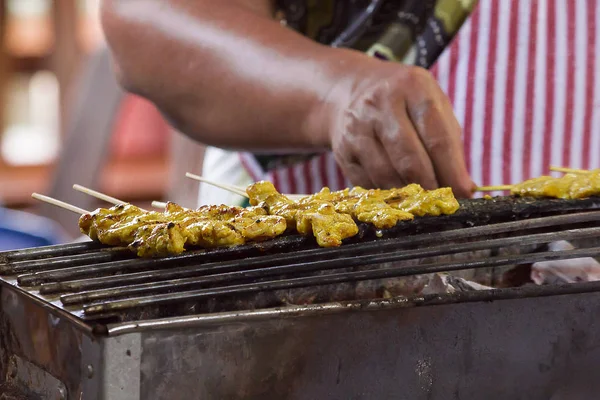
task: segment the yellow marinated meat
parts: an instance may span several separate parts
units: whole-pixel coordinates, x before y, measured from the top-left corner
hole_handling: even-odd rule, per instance
[[[182,253],[186,244],[193,246],[210,247],[230,246],[243,244],[248,240],[264,240],[281,235],[287,228],[284,217],[268,215],[264,209],[259,207],[246,208],[221,206],[210,206],[202,207],[198,210],[189,210],[170,202],[164,213],[156,212],[148,212],[131,205],[121,205],[106,209],[99,209],[90,214],[83,215],[80,219],[80,229],[94,240],[109,245],[128,246],[140,256],[155,256]]]
[[[368,194],[361,197],[354,205],[352,211],[352,215],[357,219],[362,222],[373,224],[377,229],[388,229],[394,227],[401,221],[411,220],[414,218],[413,214],[400,209],[395,209],[378,196]]]
[[[222,221],[213,221],[206,219],[196,219],[191,217],[187,220],[183,220],[181,224],[185,224],[187,243],[193,246],[199,246],[205,248],[226,247],[244,244],[245,240],[242,234],[235,229],[230,223]]]
[[[361,222],[373,224],[377,229],[387,229],[395,226],[399,221],[411,220],[415,217],[407,212],[392,207],[385,202],[385,198],[389,196],[389,191],[377,189],[367,190],[360,187],[355,187],[352,189],[346,189],[339,191],[332,192],[326,187],[318,193],[307,197],[300,200],[299,203],[309,203],[315,201],[328,201],[333,203],[336,211],[339,213],[351,215],[352,217]]]
[[[287,223],[288,229],[296,229],[296,215],[299,208],[298,203],[279,193],[270,182],[261,181],[247,187],[246,191],[249,197],[249,201],[252,206],[267,209],[270,215],[277,215],[283,217]]]
[[[169,202],[163,212],[149,212],[131,205],[121,205],[106,209],[99,209],[80,218],[80,229],[92,239],[111,245],[128,246],[141,257],[151,257],[182,253],[189,245],[206,248],[241,245],[247,242],[274,238],[289,230],[306,235],[313,234],[321,247],[339,246],[346,239],[354,236],[359,232],[355,220],[371,224],[380,229],[392,228],[400,221],[413,219],[415,215],[437,215],[454,213],[459,205],[449,188],[427,191],[416,185],[409,185],[403,188],[387,190],[374,189],[370,190],[359,187],[332,192],[327,187],[313,195],[294,201],[279,193],[271,183],[259,182],[248,187],[247,191],[252,207],[204,206],[196,210],[190,210]],[[571,188],[576,191],[576,185]],[[584,191],[583,187],[577,190]]]
[[[235,217],[231,223],[242,236],[248,240],[259,241],[277,237],[284,233],[287,228],[287,222],[285,218],[277,215],[267,215],[265,216],[243,216]]]
[[[189,213],[165,213],[165,218],[170,222],[143,225],[138,228],[133,242],[130,247],[134,251],[141,257],[149,257],[166,256],[183,252],[187,246],[195,246],[206,248],[221,247],[238,245],[246,243],[244,237],[225,221],[212,220],[206,216],[194,216]]]
[[[266,210],[260,207],[251,207],[247,208],[237,207],[231,207],[223,205],[217,206],[204,206],[196,210],[188,210],[173,203],[168,203],[165,212],[172,220],[181,222],[182,226],[191,230],[191,234],[209,234],[203,238],[190,237],[190,243],[196,244],[203,243],[223,243],[227,245],[240,244],[239,235],[245,240],[259,241],[276,237],[284,233],[287,227],[285,218],[275,215],[268,215]],[[224,243],[225,238],[231,238],[232,244]],[[215,225],[209,228],[206,223]],[[226,231],[220,235],[219,230]],[[232,230],[240,235],[234,234]]]
[[[313,234],[319,246],[324,247],[331,247],[341,245],[344,239],[355,236],[358,232],[358,227],[350,215],[337,212],[332,203],[321,201],[316,201],[308,203],[304,203],[298,211],[296,215],[296,226],[299,233],[306,235]]]
[[[417,197],[423,194],[426,190],[422,188],[419,184],[410,184],[401,188],[395,188],[381,192],[384,197],[386,202],[395,203],[408,199],[408,198]]]
[[[558,179],[550,176],[542,176],[540,177],[534,178],[515,185],[511,189],[511,194],[516,196],[533,197],[545,197],[564,198],[562,195],[564,191],[564,187],[561,187],[560,182],[557,182]]]
[[[403,188],[386,190],[376,189],[369,190],[359,187],[332,192],[328,188],[324,188],[318,193],[302,198],[297,203],[278,193],[271,183],[261,182],[247,188],[252,204],[257,205],[265,201],[269,206],[269,212],[284,216],[291,227],[301,219],[300,214],[305,213],[308,207],[313,209],[324,203],[332,204],[337,214],[346,214],[359,221],[371,224],[380,229],[386,229],[395,226],[398,222],[412,219],[416,216],[452,214],[459,210],[459,205],[450,188],[445,188],[429,191],[425,190],[418,184],[409,185]],[[296,228],[298,232],[303,233],[308,229],[301,223]]]
[[[339,246],[344,239],[354,236],[358,233],[358,227],[350,215],[337,212],[333,204],[325,200],[315,199],[311,201],[306,198],[296,202],[279,193],[271,182],[258,182],[246,188],[251,205],[256,206],[263,204],[268,208],[269,214],[283,216],[286,220],[288,228],[295,229],[300,233],[306,235],[312,233],[320,246],[325,247]]]
[[[140,226],[153,225],[168,221],[164,214],[157,212],[146,212],[136,206],[128,205],[118,205],[108,209],[99,209],[90,214],[80,217],[80,229],[92,239],[108,245],[117,245],[128,246],[135,238],[135,234]]]
[[[283,233],[286,228],[285,218],[267,215],[265,210],[261,208],[252,208],[246,209],[238,207],[218,206],[206,206],[196,210],[188,210],[173,203],[168,203],[165,212],[166,217],[177,224],[168,230],[163,227],[149,230],[150,234],[146,237],[137,239],[138,244],[137,249],[140,256],[152,256],[174,254],[184,251],[184,245],[195,246],[205,248],[226,247],[244,244],[249,240],[263,240],[276,237]],[[169,248],[169,241],[178,241]],[[153,246],[159,250],[152,251]]]
[[[417,184],[410,184],[405,187],[386,190],[378,189],[372,189],[368,190],[360,187],[333,192],[326,188],[316,194],[303,199],[301,201],[311,201],[315,198],[334,202],[337,211],[351,215],[359,221],[373,224],[380,229],[393,227],[399,221],[414,219],[413,216],[422,216],[429,215],[438,216],[444,214],[451,215],[459,209],[459,204],[450,188],[444,188],[428,191]]]
[[[598,170],[594,170],[591,174],[580,174],[576,175],[580,179],[575,179],[570,189],[570,194],[571,198],[576,199],[591,197],[600,195],[600,173]]]
[[[371,190],[367,190],[359,188],[355,193],[361,196],[371,196],[379,198],[393,208],[416,216],[424,216],[429,215],[434,216],[438,216],[443,214],[448,215],[454,214],[459,208],[459,204],[454,196],[451,188],[443,188],[432,190],[426,190],[417,184],[411,184],[401,188],[397,188],[386,190],[377,189]],[[349,193],[353,194],[354,189]]]
[[[324,247],[331,247],[340,246],[344,239],[355,236],[358,232],[358,227],[349,215],[336,212],[335,209],[331,203],[323,203],[314,210],[308,209],[303,212],[299,213],[298,221],[299,233],[308,234],[312,232],[319,246]]]
[[[116,223],[126,220],[130,220],[137,216],[141,215],[145,212],[138,207],[126,204],[122,204],[111,207],[110,209],[100,208],[89,214],[82,215],[79,219],[79,225],[81,232],[87,235],[93,240],[98,240],[98,231],[102,231],[111,227]]]
[[[418,184],[411,184],[401,188],[396,188],[387,190],[383,189],[366,189],[359,186],[356,186],[351,189],[348,188],[338,191],[331,192],[329,188],[324,188],[318,193],[305,197],[301,201],[323,200],[336,203],[351,200],[357,201],[362,197],[366,195],[373,197],[378,197],[386,201],[397,201],[402,200],[408,197],[418,195],[425,190]]]
[[[229,220],[241,216],[265,216],[269,213],[264,209],[260,207],[250,207],[246,208],[240,207],[221,205],[206,205],[194,210],[187,209],[181,206],[171,202],[168,202],[165,210],[165,214],[175,218],[186,217],[191,215],[216,220]]]
[[[136,233],[136,238],[128,247],[140,257],[157,257],[178,254],[184,252],[187,239],[185,235],[185,230],[179,224],[172,222],[162,223],[154,225],[149,225],[141,226]]]
[[[168,223],[169,221],[162,213],[154,212],[148,212],[148,213],[115,223],[112,227],[104,229],[98,231],[98,240],[102,243],[110,245],[120,245],[127,246],[135,240],[136,234],[140,227],[151,226],[159,224]]]
[[[510,193],[517,196],[528,197],[560,198],[563,199],[577,199],[600,195],[600,173],[593,172],[586,174],[566,174],[559,178],[548,176],[544,176],[528,180],[513,186]]]
[[[419,217],[426,216],[450,215],[455,213],[460,207],[458,202],[454,196],[451,188],[441,188],[429,191],[423,189],[419,194],[407,197],[403,200],[396,202],[389,201],[388,203],[394,207]]]
[[[331,191],[327,186],[318,192],[314,194],[304,197],[298,201],[303,202],[309,202],[317,200],[322,201],[326,201],[334,203],[350,198],[358,198],[358,194],[354,192],[358,187],[351,189],[347,188],[339,191]]]
[[[156,256],[181,253],[184,249],[185,245],[205,248],[226,247],[244,244],[247,240],[257,241],[276,237],[282,234],[286,228],[286,221],[283,217],[267,215],[264,209],[257,207],[246,208],[222,206],[205,206],[195,210],[189,210],[173,203],[168,203],[163,216],[173,225],[161,224],[157,227],[147,226],[139,229],[133,247],[140,256]]]

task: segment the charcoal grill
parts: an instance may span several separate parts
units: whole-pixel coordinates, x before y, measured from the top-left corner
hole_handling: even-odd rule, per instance
[[[386,287],[396,279],[450,271],[474,271],[468,276],[493,283],[500,268],[549,260],[599,256],[600,244],[593,241],[600,233],[600,199],[531,201],[500,198],[465,202],[454,216],[415,219],[383,233],[362,226],[359,236],[338,249],[318,249],[310,238],[295,236],[235,248],[193,252],[163,259],[138,260],[127,250],[89,242],[0,253],[0,399],[385,399],[593,399],[600,388],[596,373],[600,352],[600,282],[502,288],[431,295],[401,295]],[[560,239],[586,244],[573,250],[550,252],[545,245]],[[520,249],[512,253],[502,253],[503,247]]]

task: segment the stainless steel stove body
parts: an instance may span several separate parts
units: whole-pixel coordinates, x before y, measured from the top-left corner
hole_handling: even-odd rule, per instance
[[[521,287],[420,296],[394,296],[385,300],[370,293],[352,299],[339,295],[333,300],[304,305],[277,304],[278,296],[258,298],[265,293],[287,293],[291,291],[436,272],[531,264],[535,261],[598,256],[600,248],[594,246],[559,252],[540,251],[510,255],[493,252],[484,257],[463,260],[433,259],[440,256],[487,249],[547,243],[558,239],[573,240],[595,239],[600,232],[600,212],[590,211],[576,214],[529,219],[433,233],[424,233],[353,244],[335,250],[300,247],[302,239],[284,239],[286,245],[266,244],[251,249],[191,254],[160,260],[137,260],[121,249],[108,249],[89,243],[0,254],[0,390],[5,399],[410,399],[593,399],[600,389],[597,368],[600,362],[600,282]],[[384,262],[412,260],[418,263],[380,266]]]
[[[568,289],[582,293],[530,293],[533,297],[524,297],[521,291],[505,289],[498,293],[504,299],[492,301],[488,298],[446,295],[431,299],[435,303],[385,300],[357,304],[310,306],[152,321],[109,328],[109,335],[100,337],[80,329],[66,318],[55,316],[39,304],[7,288],[2,288],[2,369],[8,383],[27,399],[326,399],[594,399],[600,389],[597,370],[600,360],[600,287],[596,284],[577,284]],[[36,372],[44,378],[33,379]],[[18,361],[19,368],[10,367]]]

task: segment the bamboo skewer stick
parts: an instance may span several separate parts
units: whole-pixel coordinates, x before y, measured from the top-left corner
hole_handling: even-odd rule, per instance
[[[478,187],[474,190],[478,192],[491,191],[510,191],[514,185],[499,185],[495,186],[485,186]]]
[[[158,209],[165,209],[165,208],[167,204],[166,202],[154,201],[152,201],[151,206]]]
[[[74,183],[73,188],[74,190],[78,191],[107,202],[116,205],[124,204],[128,204],[128,203],[118,199],[96,191],[82,186]]]
[[[188,172],[185,176],[194,180],[198,181],[226,190],[244,197],[248,198],[247,193],[242,189],[238,187],[230,185],[218,183]]]
[[[567,173],[576,174],[584,174],[591,173],[591,171],[580,169],[575,169],[563,167],[554,166],[550,166],[550,168],[549,168],[551,171]]]
[[[70,204],[50,197],[36,193],[32,193],[33,198],[41,201],[67,210],[81,215],[88,214],[91,213],[86,210]]]
[[[85,187],[77,184],[73,184],[73,189],[99,199],[115,205],[128,204],[129,203],[113,197],[105,194]],[[147,211],[141,208],[140,208],[141,211]]]
[[[243,197],[247,198],[249,197],[244,189],[237,186],[219,183],[194,174],[187,172],[186,177],[226,190],[239,195]],[[305,197],[305,195],[291,194],[285,194],[283,195],[293,200],[297,200],[301,198]]]

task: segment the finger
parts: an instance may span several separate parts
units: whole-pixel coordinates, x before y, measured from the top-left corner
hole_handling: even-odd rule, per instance
[[[367,101],[367,105],[359,110],[347,110],[346,115],[346,119],[347,134],[344,138],[344,142],[349,150],[347,154],[352,154],[364,171],[372,184],[368,188],[383,188],[396,187],[405,182],[392,165],[391,161],[388,156],[376,133],[377,127],[380,126],[379,119],[382,113],[372,106],[371,102]]]
[[[377,136],[381,143],[394,169],[401,178],[401,184],[419,183],[426,189],[434,189],[438,187],[438,184],[433,166],[428,154],[417,134],[406,112],[405,103],[402,101],[396,101],[392,109],[388,109],[380,116],[379,121],[381,121],[376,128]]]
[[[386,189],[394,187],[398,187],[410,183],[407,178],[403,178],[396,170],[393,166],[391,161],[382,144],[376,136],[362,136],[355,141],[354,146],[352,150],[358,159],[373,185],[369,188],[382,188]]]
[[[439,185],[452,187],[458,197],[470,197],[472,193],[472,181],[467,170],[465,159],[460,127],[448,102],[443,101],[445,96],[440,90],[433,89],[434,95],[430,92],[422,96],[415,96],[408,100],[408,114],[427,153],[432,163]]]
[[[366,171],[362,166],[359,159],[354,154],[346,142],[342,141],[334,150],[334,157],[338,165],[347,179],[355,186],[360,186],[366,188],[373,187],[373,183],[370,179]]]
[[[471,198],[474,193],[475,193],[477,186],[473,181],[466,165],[466,155],[464,149],[464,138],[462,128],[455,115],[452,104],[448,96],[444,94],[442,97],[445,103],[446,117],[448,121],[454,121],[455,131],[460,133],[460,143],[461,159],[464,160],[464,172],[468,177],[468,181],[465,182],[466,189],[458,190],[458,197]]]

